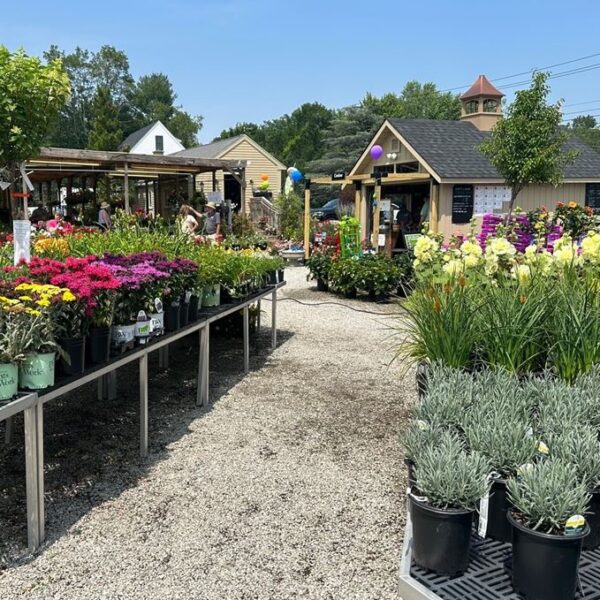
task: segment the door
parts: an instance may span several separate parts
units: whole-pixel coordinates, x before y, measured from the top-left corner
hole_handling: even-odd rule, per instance
[[[239,182],[230,174],[224,174],[224,201],[230,200],[232,204],[232,207],[235,212],[239,212],[241,205],[241,186]]]

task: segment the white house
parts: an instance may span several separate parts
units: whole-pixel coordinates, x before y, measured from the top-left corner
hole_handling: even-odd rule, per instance
[[[127,151],[133,154],[160,155],[169,155],[184,150],[184,148],[179,139],[174,136],[162,122],[157,121],[130,134],[120,145],[118,149],[121,151]]]

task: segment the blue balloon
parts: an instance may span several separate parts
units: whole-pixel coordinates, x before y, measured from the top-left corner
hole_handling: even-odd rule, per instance
[[[297,169],[294,169],[291,173],[291,179],[296,183],[300,182],[302,180],[303,176],[301,172]]]

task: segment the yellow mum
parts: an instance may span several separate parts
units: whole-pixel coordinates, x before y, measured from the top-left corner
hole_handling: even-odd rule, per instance
[[[76,296],[69,290],[65,290],[62,295],[62,300],[66,302],[71,302],[76,300]]]

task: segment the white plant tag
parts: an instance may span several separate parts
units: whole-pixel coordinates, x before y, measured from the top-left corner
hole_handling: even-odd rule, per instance
[[[481,538],[485,538],[487,533],[488,520],[489,504],[489,489],[485,495],[481,498],[479,508],[479,513],[478,534]]]

